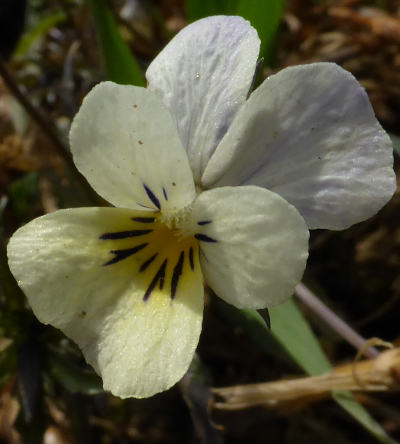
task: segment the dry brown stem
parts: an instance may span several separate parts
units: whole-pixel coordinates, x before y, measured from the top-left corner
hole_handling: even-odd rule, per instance
[[[318,376],[256,384],[242,385],[230,387],[214,388],[213,393],[215,397],[214,408],[221,410],[239,410],[261,405],[273,408],[288,408],[292,405],[307,404],[316,400],[329,398],[333,390],[346,390],[354,392],[362,391],[367,392],[395,390],[400,389],[400,347],[382,353],[376,358],[335,367],[330,373]]]

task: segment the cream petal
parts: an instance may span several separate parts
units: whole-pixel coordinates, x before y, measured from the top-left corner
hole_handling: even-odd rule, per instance
[[[308,229],[303,219],[295,208],[278,195],[262,188],[254,186],[217,188],[203,193],[195,201],[193,213],[194,223],[198,225],[196,235],[200,244],[200,259],[203,272],[206,281],[219,297],[240,308],[263,308],[281,303],[292,295],[296,284],[300,281],[305,267],[308,254]]]
[[[175,125],[169,112],[154,93],[139,87],[103,82],[93,88],[85,98],[81,107],[73,121],[70,134],[71,148],[75,164],[97,193],[116,206],[140,209],[147,207],[154,209],[160,208],[164,211],[174,211],[189,204],[195,195],[193,179],[187,157],[179,139]]]
[[[236,116],[229,130],[211,159],[201,181],[205,187],[246,184],[263,186],[279,194],[295,206],[305,219],[310,228],[342,229],[373,215],[389,200],[395,189],[392,147],[390,140],[376,119],[366,92],[351,74],[333,63],[317,63],[308,65],[287,68],[267,79],[252,95]]]
[[[27,296],[33,310],[40,321],[57,327],[78,343],[88,361],[103,378],[104,388],[121,397],[146,397],[167,389],[179,380],[188,368],[197,345],[201,328],[203,304],[203,285],[197,251],[192,257],[193,265],[190,261],[186,243],[171,249],[172,236],[166,244],[165,233],[156,233],[160,228],[149,219],[149,213],[115,208],[80,208],[60,211],[35,219],[17,231],[12,237],[8,246],[9,265],[14,275]],[[159,255],[151,261],[155,250]],[[159,241],[163,243],[157,251]]]
[[[257,33],[244,18],[233,16],[214,16],[197,21],[189,25],[179,32],[154,60],[149,67],[146,74],[150,89],[156,91],[170,110],[175,120],[183,144],[187,151],[195,180],[199,181],[205,166],[220,140],[227,130],[237,110],[245,100],[249,90],[255,69],[260,43]]]

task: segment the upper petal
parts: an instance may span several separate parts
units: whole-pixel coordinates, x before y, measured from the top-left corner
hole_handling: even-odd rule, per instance
[[[390,140],[376,119],[367,94],[352,75],[335,64],[327,63],[317,63],[308,65],[287,68],[265,80],[236,115],[235,120],[210,161],[202,179],[203,185],[207,187],[241,184],[254,184],[266,187],[282,196],[296,207],[305,219],[310,228],[342,229],[373,215],[390,199],[395,189],[392,147]]]
[[[167,389],[181,378],[190,364],[201,330],[203,303],[203,286],[198,254],[192,254],[193,268],[186,250],[183,261],[181,251],[166,244],[164,233],[157,233],[157,223],[152,223],[147,213],[115,208],[82,208],[60,211],[35,219],[17,231],[10,240],[8,250],[10,268],[25,293],[34,312],[41,322],[48,323],[62,330],[80,346],[87,360],[103,378],[104,388],[121,397],[145,397]],[[180,273],[177,280],[177,263]]]
[[[195,194],[193,178],[185,151],[182,146],[170,113],[155,94],[143,88],[125,85],[118,85],[111,82],[103,82],[93,88],[85,98],[81,107],[73,121],[70,134],[71,149],[76,166],[96,191],[115,206],[134,208],[148,207],[152,209],[182,208],[191,202]]]
[[[249,90],[255,69],[260,43],[257,33],[251,25],[241,17],[229,16],[214,16],[197,21],[189,25],[179,32],[150,65],[146,74],[150,89],[156,91],[170,110],[176,122],[183,144],[187,151],[195,179],[199,181],[204,168],[218,143],[227,130],[238,108],[245,100]]]
[[[196,235],[200,243],[200,260],[205,279],[216,294],[228,302],[240,308],[263,308],[281,303],[293,294],[294,287],[300,280],[304,271],[308,254],[308,229],[303,219],[295,208],[278,195],[262,188],[253,186],[224,187],[204,192],[196,199],[194,206],[194,219],[198,225]]]

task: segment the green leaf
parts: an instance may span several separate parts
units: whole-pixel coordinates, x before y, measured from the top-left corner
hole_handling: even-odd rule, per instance
[[[224,301],[215,295],[211,299],[212,306],[225,319],[232,325],[236,327],[241,327],[248,337],[269,356],[276,358],[278,357],[284,362],[289,365],[293,363],[292,359],[285,349],[280,346],[268,330],[266,323],[261,315],[256,310],[244,309],[240,310]]]
[[[273,59],[275,51],[275,42],[277,33],[285,8],[285,0],[238,0],[237,3],[236,14],[241,16],[248,20],[257,31],[261,41],[260,56],[264,57],[265,63],[270,64]]]
[[[299,366],[303,369],[310,375],[317,375],[331,371],[331,365],[319,344],[309,325],[296,305],[292,298],[285,303],[270,309],[271,323],[272,327],[271,332],[275,338],[289,353]]]
[[[395,135],[393,134],[389,134],[390,137],[393,145],[394,152],[399,156],[400,156],[400,136]]]
[[[94,18],[95,26],[103,57],[106,73],[108,78],[113,81],[120,84],[131,84],[144,87],[146,83],[142,72],[135,58],[121,36],[119,30],[111,12],[107,6],[105,0],[88,0]]]
[[[14,52],[13,56],[17,58],[22,57],[26,54],[35,42],[39,41],[41,37],[45,35],[49,29],[65,21],[66,19],[66,14],[63,12],[58,12],[44,18],[38,23],[33,26],[33,28],[23,34]]]
[[[223,14],[226,15],[238,15],[243,17],[248,20],[257,31],[261,41],[260,57],[263,57],[267,63],[271,63],[274,54],[276,34],[284,12],[285,6],[285,0],[215,0],[186,0],[186,11],[189,21],[194,21],[207,16]]]
[[[219,15],[223,14],[227,15],[234,14],[237,6],[237,0],[186,0],[186,14],[190,22],[197,20],[201,18],[213,15]]]
[[[382,443],[387,444],[398,444],[398,442],[390,438],[378,423],[372,418],[368,412],[362,405],[357,402],[352,393],[345,391],[341,391],[337,390],[332,392],[332,396],[339,405],[344,409],[356,420],[373,436]]]
[[[32,219],[36,214],[37,208],[35,208],[35,202],[38,196],[38,189],[39,177],[38,173],[35,171],[26,174],[12,183],[9,193],[9,205],[20,222],[26,222]]]

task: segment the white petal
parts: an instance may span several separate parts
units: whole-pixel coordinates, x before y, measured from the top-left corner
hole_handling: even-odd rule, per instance
[[[262,308],[280,303],[292,295],[295,285],[300,281],[305,267],[308,254],[308,230],[303,219],[293,206],[276,194],[262,188],[253,186],[219,188],[202,193],[194,203],[194,215],[198,230],[196,236],[200,242],[200,257],[203,273],[206,281],[219,297],[240,308]]]
[[[92,186],[101,196],[116,206],[132,208],[148,207],[155,209],[158,203],[164,210],[184,207],[192,201],[195,193],[193,179],[186,154],[182,146],[170,113],[155,94],[143,88],[104,82],[94,87],[85,98],[81,107],[73,122],[70,135],[71,148],[76,165]],[[151,199],[145,187],[151,191],[156,199]]]
[[[10,267],[19,284],[25,292],[34,312],[39,320],[61,329],[80,346],[87,360],[103,378],[104,388],[121,397],[146,397],[168,388],[181,378],[190,364],[201,330],[203,302],[203,287],[198,255],[194,254],[193,271],[187,255],[183,262],[175,293],[171,299],[172,273],[176,269],[178,250],[168,251],[168,245],[164,243],[165,250],[143,271],[138,270],[152,255],[155,247],[151,242],[156,232],[120,239],[111,239],[103,234],[150,227],[155,224],[132,221],[132,217],[143,216],[147,214],[117,208],[84,208],[80,209],[61,210],[34,220],[17,231],[10,240],[8,251]],[[168,258],[164,279],[158,281],[146,302],[143,298],[164,259],[163,254]],[[109,262],[117,257],[116,250],[133,247],[147,242],[147,246],[136,253],[114,263]]]
[[[238,108],[245,100],[249,90],[255,69],[260,43],[257,33],[251,25],[241,17],[229,16],[214,16],[197,21],[183,29],[163,50],[150,65],[146,74],[150,89],[158,92],[174,116],[183,144],[187,151],[195,179],[199,180],[208,160],[228,128]]]
[[[310,228],[342,229],[373,215],[389,200],[395,189],[392,148],[390,140],[376,119],[367,94],[352,75],[335,64],[327,63],[318,63],[288,68],[268,78],[252,95],[237,115],[230,129],[211,159],[202,179],[203,185],[208,187],[241,184],[253,184],[263,186],[279,194],[295,206],[305,219]]]

